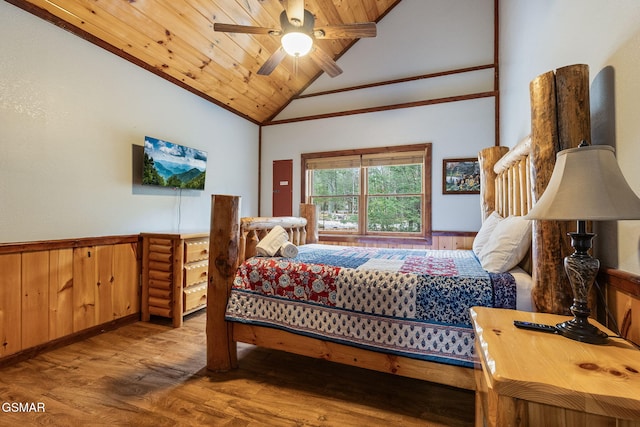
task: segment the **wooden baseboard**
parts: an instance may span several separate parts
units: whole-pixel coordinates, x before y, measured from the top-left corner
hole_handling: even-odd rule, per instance
[[[53,340],[37,346],[32,347],[10,355],[0,359],[0,368],[8,366],[34,357],[42,353],[78,342],[103,333],[109,331],[117,329],[123,326],[140,321],[140,314],[139,312],[99,325]]]

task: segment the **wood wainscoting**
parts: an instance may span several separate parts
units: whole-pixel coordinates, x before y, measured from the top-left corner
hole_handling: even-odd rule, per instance
[[[640,276],[620,270],[609,268],[601,268],[598,278],[599,285],[606,290],[605,292],[608,310],[615,320],[615,324],[609,316],[605,313],[600,314],[602,320],[606,317],[606,326],[619,333],[624,338],[640,346]]]
[[[140,284],[139,235],[133,235],[4,244],[0,244],[0,365],[24,355],[33,353],[92,331],[99,332],[107,327],[128,320],[138,320],[140,311]]]
[[[430,243],[422,239],[375,237],[366,237],[366,238],[355,236],[320,235],[318,243],[325,244],[347,246],[361,246],[385,248],[416,249],[450,250],[463,249],[471,249],[475,237],[477,232],[437,231],[433,231]]]

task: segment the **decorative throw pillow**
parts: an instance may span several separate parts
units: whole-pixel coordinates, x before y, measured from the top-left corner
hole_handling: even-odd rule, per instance
[[[278,252],[281,257],[291,258],[295,258],[298,254],[298,249],[296,245],[291,242],[287,241],[281,245]]]
[[[500,273],[508,271],[517,265],[523,258],[526,254],[531,244],[531,221],[523,218],[522,216],[509,216],[498,223],[491,234],[489,240],[480,251],[479,258],[483,268],[488,271],[494,273]]]
[[[285,242],[288,241],[288,234],[286,230],[281,226],[277,225],[261,240],[260,240],[256,246],[256,256],[268,256],[270,257],[275,256],[278,251]]]
[[[474,239],[472,246],[473,251],[478,257],[482,249],[490,239],[491,234],[496,227],[499,222],[503,220],[503,217],[494,210],[483,222],[480,229]]]

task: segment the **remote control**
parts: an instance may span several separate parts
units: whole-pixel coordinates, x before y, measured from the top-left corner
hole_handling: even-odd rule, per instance
[[[514,325],[519,328],[533,330],[542,332],[553,333],[559,332],[555,326],[535,323],[515,320]]]

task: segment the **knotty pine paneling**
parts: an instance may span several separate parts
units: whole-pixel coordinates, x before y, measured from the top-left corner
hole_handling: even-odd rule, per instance
[[[74,249],[73,274],[74,279],[73,288],[73,295],[74,307],[73,318],[74,332],[76,332],[96,325],[96,299],[95,282],[97,273],[96,270],[96,251],[94,246]]]
[[[21,296],[20,287],[22,270],[21,267],[21,254],[10,254],[0,255],[0,358],[17,352],[22,349],[21,338]]]
[[[324,239],[321,235],[318,243],[323,244],[346,246],[361,246],[383,248],[416,249],[447,250],[468,250],[472,248],[473,241],[476,233],[456,233],[449,235],[444,232],[439,232],[439,235],[432,235],[432,244],[428,245],[417,241],[416,243],[406,242],[408,243],[387,242],[382,238],[375,241],[368,242],[342,241],[338,241],[334,239]]]
[[[49,254],[46,250],[37,252],[22,253],[21,307],[22,343],[23,348],[32,347],[44,343],[48,341],[49,313]]]
[[[96,308],[95,312],[96,316],[96,324],[104,323],[113,319],[113,312],[112,308],[113,300],[113,262],[114,246],[101,246],[95,248],[96,254],[96,271],[97,275],[94,282],[95,300]]]
[[[73,249],[49,250],[49,340],[56,339],[73,333]]]
[[[0,244],[0,360],[6,356],[23,357],[18,353],[31,348],[44,348],[47,344],[80,332],[121,319],[134,316],[140,312],[140,295],[138,247],[138,236],[110,236],[94,238],[8,244]]]
[[[640,297],[633,295],[622,290],[611,287],[608,290],[608,306],[615,320],[615,325],[611,325],[614,329],[616,325],[621,335],[626,339],[640,345]]]
[[[113,309],[112,318],[119,318],[136,313],[140,312],[140,290],[139,281],[140,267],[138,263],[138,247],[137,243],[125,243],[113,246],[112,274],[113,282],[113,296],[112,301]]]
[[[598,277],[597,282],[606,292],[606,303],[608,307],[601,308],[599,314],[603,322],[611,329],[619,333],[622,337],[640,345],[640,275],[616,269],[605,267],[601,267]]]

